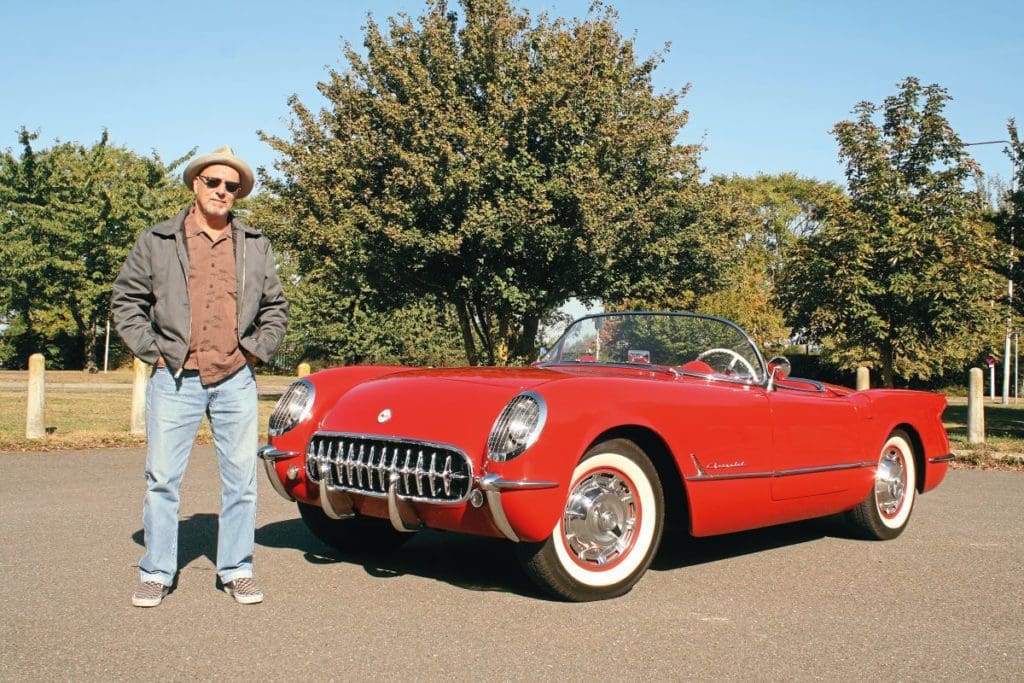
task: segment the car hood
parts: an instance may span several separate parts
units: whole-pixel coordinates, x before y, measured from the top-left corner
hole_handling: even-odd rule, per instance
[[[501,411],[512,398],[523,391],[533,390],[543,394],[542,386],[553,382],[570,381],[575,377],[613,376],[672,381],[671,373],[609,367],[592,367],[578,368],[561,366],[557,368],[482,368],[430,369],[399,371],[360,383],[346,392],[323,415],[318,426],[319,431],[361,434],[447,443],[470,451],[481,452],[485,447],[488,434]]]
[[[564,376],[556,372],[530,368],[460,368],[401,371],[361,383],[344,393],[320,421],[319,430],[324,431],[364,434],[447,443],[466,449],[478,450],[486,444],[487,434],[505,404],[517,394]]]

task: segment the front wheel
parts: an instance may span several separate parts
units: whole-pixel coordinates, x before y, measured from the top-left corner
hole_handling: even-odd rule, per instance
[[[664,497],[657,471],[643,451],[632,442],[624,439],[613,439],[594,446],[584,456],[574,470],[565,507],[549,538],[538,544],[518,544],[517,549],[525,570],[538,585],[559,598],[579,602],[612,598],[625,594],[637,583],[650,565],[660,543],[664,519]]]
[[[856,532],[865,538],[872,540],[889,540],[900,535],[908,523],[916,496],[916,468],[913,451],[908,435],[901,430],[894,430],[881,449],[872,490],[861,504],[848,513],[848,519]]]
[[[356,517],[351,519],[337,520],[328,517],[319,506],[298,502],[299,513],[306,526],[315,537],[326,544],[343,552],[354,553],[366,552],[379,554],[394,551],[414,535],[397,531],[388,521],[372,517]]]

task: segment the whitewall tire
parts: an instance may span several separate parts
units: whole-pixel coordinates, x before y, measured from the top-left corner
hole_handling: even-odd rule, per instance
[[[616,597],[629,591],[647,570],[659,546],[664,522],[664,499],[660,480],[653,465],[643,451],[632,442],[624,439],[614,439],[599,444],[588,451],[574,470],[565,506],[549,538],[541,544],[520,544],[520,551],[526,571],[541,587],[560,598],[575,601],[597,600]]]
[[[895,430],[887,439],[880,452],[872,489],[862,503],[848,514],[850,522],[859,535],[872,540],[888,540],[900,535],[908,523],[916,497],[917,485],[917,468],[909,436],[903,430]]]

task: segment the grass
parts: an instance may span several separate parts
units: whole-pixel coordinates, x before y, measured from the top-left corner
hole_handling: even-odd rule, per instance
[[[986,402],[984,406],[985,444],[970,444],[967,439],[967,404],[965,398],[951,397],[943,418],[949,437],[952,450],[957,454],[957,464],[1024,470],[1024,402],[1006,404]]]
[[[121,370],[115,372],[90,374],[78,371],[46,371],[45,415],[46,437],[39,439],[26,439],[25,428],[27,372],[0,371],[0,451],[40,451],[122,446],[142,446],[146,437],[129,433],[133,376],[131,371]],[[290,377],[261,377],[257,381],[263,392],[259,399],[261,439],[265,440],[268,420],[279,395],[290,383]],[[201,443],[210,443],[211,437],[208,422],[204,417],[197,439]],[[85,385],[118,385],[112,388]]]
[[[108,373],[87,373],[79,371],[47,371],[46,414],[47,437],[31,440],[24,438],[27,373],[22,371],[0,371],[0,451],[39,451],[117,446],[140,446],[145,444],[145,436],[129,434],[132,374],[131,370],[119,370]],[[948,407],[943,417],[952,448],[958,457],[955,466],[962,466],[1024,470],[1024,402],[1006,405],[985,402],[986,443],[970,444],[967,440],[967,405],[964,397],[950,397]],[[259,401],[261,439],[265,440],[268,419],[279,395],[291,382],[292,378],[277,376],[258,376],[258,383],[262,391]],[[208,424],[204,418],[198,437],[199,443],[209,443],[211,437]]]

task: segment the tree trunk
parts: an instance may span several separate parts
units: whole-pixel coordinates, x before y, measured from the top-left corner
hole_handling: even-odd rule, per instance
[[[473,336],[469,314],[467,310],[467,306],[464,302],[460,302],[455,305],[462,334],[464,347],[468,364],[472,366],[479,365],[479,358]]]
[[[83,334],[83,349],[84,369],[90,372],[95,372],[99,369],[95,358],[96,352],[96,343],[98,337],[95,324],[89,324]]]
[[[891,342],[887,342],[883,345],[882,354],[882,383],[885,388],[894,388],[894,351]]]
[[[533,361],[536,353],[536,338],[539,326],[539,316],[528,314],[523,317],[521,334],[518,340],[518,345],[514,352],[517,360],[528,364]]]

